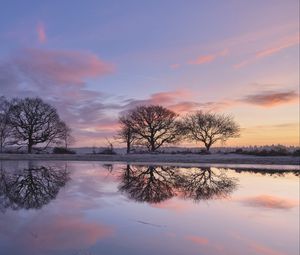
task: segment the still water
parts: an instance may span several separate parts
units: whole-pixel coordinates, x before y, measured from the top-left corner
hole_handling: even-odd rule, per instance
[[[61,255],[158,254],[189,254],[206,255],[219,254],[268,255],[299,254],[299,172],[251,169],[242,171],[238,170],[212,167],[193,168],[189,167],[154,166],[111,164],[103,164],[92,162],[46,162],[2,161],[0,166],[0,255]]]

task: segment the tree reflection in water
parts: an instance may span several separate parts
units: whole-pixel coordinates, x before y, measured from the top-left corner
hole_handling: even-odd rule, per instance
[[[133,166],[127,165],[122,174],[119,190],[128,194],[129,198],[137,201],[142,202],[158,203],[174,196],[175,194],[174,188],[177,186],[178,178],[173,167],[165,166]]]
[[[181,187],[182,193],[185,198],[190,198],[196,201],[201,200],[206,200],[226,197],[232,193],[237,187],[237,178],[228,177],[223,169],[217,170],[213,170],[209,167],[206,168],[194,168],[190,171],[184,174],[184,177],[182,177],[182,183]]]
[[[163,166],[133,166],[127,165],[122,174],[121,179],[120,191],[127,194],[130,199],[141,202],[158,203],[171,198],[176,195],[197,201],[226,197],[236,189],[237,185],[237,179],[228,177],[223,170],[213,170],[210,168],[203,168],[181,169],[177,167]]]
[[[10,208],[15,210],[22,209],[40,208],[48,203],[56,197],[61,187],[63,187],[69,179],[69,174],[66,168],[38,166],[39,167],[31,167],[18,171],[6,171],[1,168],[0,171],[0,210],[5,211],[6,208]]]

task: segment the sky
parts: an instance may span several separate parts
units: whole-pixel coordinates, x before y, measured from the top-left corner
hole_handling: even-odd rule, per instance
[[[34,1],[0,0],[1,5],[0,28],[0,94],[9,98],[18,97],[39,97],[56,107],[60,116],[73,130],[76,141],[75,146],[101,146],[106,144],[106,139],[112,139],[118,127],[117,119],[121,113],[138,105],[147,104],[160,104],[176,112],[181,116],[197,110],[213,111],[232,115],[241,127],[241,137],[227,141],[226,146],[239,146],[276,144],[299,145],[299,0],[277,0],[179,1],[173,0],[129,1],[80,1],[72,0]]]

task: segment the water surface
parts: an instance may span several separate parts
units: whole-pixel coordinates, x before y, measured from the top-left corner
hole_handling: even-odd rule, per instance
[[[105,165],[95,162],[48,162],[2,161],[0,171],[0,254],[47,255],[120,254],[227,254],[260,254],[264,255],[299,254],[299,172],[254,169],[242,170],[229,169],[205,166],[200,168],[183,167],[110,164]]]

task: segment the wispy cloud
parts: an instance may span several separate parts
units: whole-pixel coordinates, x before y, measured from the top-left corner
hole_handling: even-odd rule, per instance
[[[195,236],[192,235],[188,236],[185,238],[195,244],[202,245],[207,245],[209,242],[209,240],[205,238],[199,236]]]
[[[199,65],[212,62],[212,61],[216,59],[216,55],[203,55],[198,57],[194,60],[192,60],[188,62],[189,64],[194,65]]]
[[[260,195],[252,197],[248,197],[238,200],[241,202],[246,205],[256,207],[262,207],[272,209],[290,209],[295,207],[298,205],[298,201],[292,200],[285,198],[270,195],[266,195],[262,194],[264,195]]]
[[[129,99],[124,101],[122,108],[126,111],[135,107],[139,105],[161,105],[168,108],[168,109],[172,110],[178,114],[186,114],[186,113],[198,110],[213,110],[218,111],[228,107],[235,103],[234,101],[228,101],[206,102],[200,103],[194,100],[193,94],[187,90],[176,90],[174,91],[169,91],[151,94],[148,98],[142,100],[134,99]]]
[[[152,105],[157,104],[161,105],[166,106],[173,104],[175,104],[183,98],[190,98],[190,93],[186,90],[177,90],[173,91],[169,91],[156,93],[150,95],[149,98],[141,100],[133,99],[126,100],[126,104],[124,105],[125,109],[130,109],[135,107],[139,105]]]
[[[275,54],[287,48],[295,46],[299,44],[299,35],[294,36],[289,38],[286,38],[282,41],[278,43],[263,50],[256,52],[255,57],[258,58],[267,57]]]
[[[256,254],[263,255],[283,255],[286,254],[282,252],[274,249],[270,247],[260,243],[254,240],[252,240],[237,233],[231,233],[232,236],[240,242],[243,242],[245,249],[249,249]]]
[[[41,43],[45,43],[47,40],[46,32],[44,24],[45,23],[39,22],[36,27],[37,37],[38,35],[38,41]]]
[[[172,65],[171,63],[170,68],[175,69],[179,68],[180,66],[180,64],[176,63],[173,64]]]
[[[39,49],[35,49],[34,48],[21,50],[17,55],[13,57],[13,61],[17,68],[28,76],[36,81],[53,81],[58,84],[80,84],[87,78],[95,78],[113,71],[113,66],[103,61],[93,54],[88,52],[76,51],[51,50]]]
[[[293,47],[297,45],[299,45],[299,34],[292,36],[282,39],[275,43],[268,46],[263,49],[256,52],[253,55],[246,59],[234,65],[234,68],[238,69],[243,67],[249,64],[251,64],[263,58],[269,57],[282,51],[288,48]]]
[[[48,221],[44,224],[42,229],[39,227],[41,223],[39,219],[29,226],[28,233],[38,233],[33,239],[31,235],[26,234],[22,241],[24,246],[28,248],[28,244],[36,249],[41,247],[49,249],[62,249],[79,248],[88,247],[94,244],[99,240],[105,238],[110,237],[114,235],[114,230],[111,226],[107,226],[96,222],[89,222],[83,219],[81,215],[74,215],[60,216],[52,215],[53,217]]]
[[[293,91],[280,92],[276,91],[265,91],[267,92],[263,92],[246,96],[240,100],[242,102],[260,106],[267,107],[272,107],[277,106],[283,104],[287,104],[297,102],[298,99],[299,101],[299,96],[297,92]]]
[[[195,65],[200,65],[212,62],[218,58],[219,57],[224,57],[228,55],[229,53],[228,49],[225,49],[221,51],[213,54],[203,55],[200,56],[193,60],[188,61],[188,64]]]

